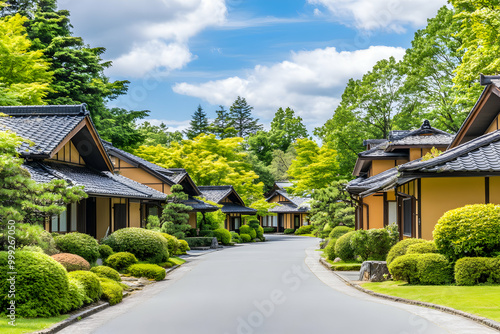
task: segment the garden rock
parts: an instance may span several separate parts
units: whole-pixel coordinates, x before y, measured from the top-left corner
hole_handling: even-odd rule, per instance
[[[341,258],[337,257],[338,258],[335,258],[333,262],[336,263],[341,261]]]
[[[366,261],[362,263],[360,271],[359,280],[364,281],[379,282],[387,280],[383,275],[389,276],[389,271],[387,265],[385,261]]]
[[[217,238],[214,237],[212,240],[212,242],[210,248],[213,249],[217,249],[219,247],[218,243]]]

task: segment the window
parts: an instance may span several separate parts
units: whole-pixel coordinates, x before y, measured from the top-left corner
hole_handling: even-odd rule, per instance
[[[239,230],[240,228],[240,217],[234,217],[233,220],[234,228],[235,230]]]
[[[387,203],[388,205],[388,224],[395,223],[397,222],[397,204],[395,201],[391,201]]]
[[[51,232],[55,232],[64,233],[77,231],[77,203],[71,203],[73,204],[67,205],[66,210],[59,215],[52,216],[51,221]]]
[[[411,236],[412,232],[412,199],[410,198],[407,198],[403,199],[403,235],[407,236]]]

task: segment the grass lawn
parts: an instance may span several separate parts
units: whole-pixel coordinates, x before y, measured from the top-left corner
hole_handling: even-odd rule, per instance
[[[16,318],[16,326],[9,325],[8,323],[10,320],[4,316],[0,317],[0,333],[5,334],[15,334],[28,333],[45,329],[59,322],[68,318],[68,315],[62,315],[57,317],[43,318],[34,318],[30,319],[24,318]]]
[[[500,285],[461,286],[445,285],[447,286],[431,286],[409,285],[405,282],[397,281],[388,281],[379,283],[364,283],[361,287],[383,294],[442,305],[473,314],[491,319],[500,322]]]
[[[168,262],[172,263],[174,265],[181,265],[187,261],[179,257],[175,256],[169,258]]]
[[[312,237],[316,238],[317,237],[313,234],[299,234],[301,235],[297,235],[300,236]]]

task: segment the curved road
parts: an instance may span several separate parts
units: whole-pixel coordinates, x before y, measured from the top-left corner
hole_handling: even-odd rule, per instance
[[[59,333],[68,334],[95,333],[110,334],[168,333],[177,334],[286,334],[347,333],[392,334],[423,333],[430,334],[453,333],[499,333],[486,327],[460,317],[453,316],[433,310],[381,300],[362,293],[340,282],[331,274],[317,266],[317,254],[313,250],[319,241],[313,238],[286,236],[269,236],[268,242],[242,245],[194,258],[168,276],[166,280],[148,287],[141,292],[125,299],[122,303],[109,308],[64,329]]]

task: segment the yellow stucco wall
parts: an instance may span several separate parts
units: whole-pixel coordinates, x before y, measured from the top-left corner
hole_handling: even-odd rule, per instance
[[[432,231],[439,218],[447,211],[470,204],[485,203],[485,182],[483,177],[451,177],[447,178],[425,178],[421,180],[422,187],[421,192],[421,219],[422,239],[432,240]]]
[[[141,222],[140,211],[140,202],[130,202],[130,227],[141,227],[140,220]]]
[[[395,161],[393,160],[373,160],[372,163],[370,176],[373,176],[392,168],[395,167]]]
[[[109,209],[110,198],[102,198],[100,197],[96,199],[96,213],[97,217],[96,224],[96,235],[98,240],[104,238],[106,232],[109,226],[109,220],[110,216]]]
[[[74,164],[85,165],[85,163],[83,159],[80,155],[77,149],[71,141],[70,141],[64,145],[53,157],[53,158],[48,160],[54,160],[72,163]]]
[[[369,213],[369,226],[367,226],[366,214],[363,223],[363,228],[365,229],[370,228],[368,229],[379,228],[384,228],[384,203],[382,195],[378,196],[376,194],[363,198],[363,202],[369,206],[368,215]],[[364,211],[366,211],[366,206],[364,206]]]
[[[190,212],[189,215],[189,223],[192,228],[196,228],[197,226],[197,213],[195,212]]]
[[[491,177],[489,178],[490,186],[489,185],[490,192],[490,203],[499,204],[500,204],[500,177]]]
[[[490,133],[495,131],[499,129],[499,115],[497,115],[497,116],[492,122],[488,128],[485,133]]]
[[[119,170],[120,175],[128,178],[152,188],[158,191],[162,192],[166,194],[171,194],[170,186],[154,176],[140,168],[137,168],[129,164],[118,158],[114,157],[114,164],[116,169]]]

